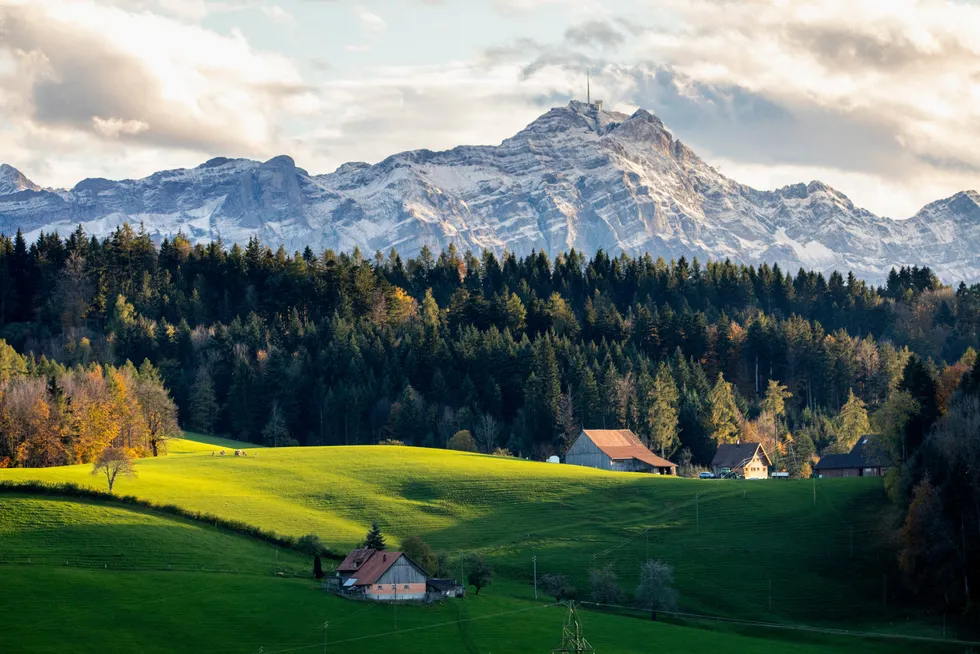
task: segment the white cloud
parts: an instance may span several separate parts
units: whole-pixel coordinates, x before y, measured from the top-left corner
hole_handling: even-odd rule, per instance
[[[121,135],[133,136],[149,129],[149,125],[145,122],[138,120],[124,120],[117,118],[104,119],[93,115],[92,120],[94,130],[104,136],[111,139],[117,138]]]
[[[387,23],[378,15],[370,11],[363,7],[358,7],[356,10],[358,18],[364,31],[366,37],[372,38],[384,33],[387,28]]]
[[[274,22],[279,24],[290,25],[295,24],[296,20],[292,14],[278,5],[261,5],[260,9],[265,16]]]
[[[354,31],[314,54],[339,63],[328,71],[318,62],[313,85],[287,53],[262,51],[243,31],[209,29],[207,17],[244,8],[288,25],[293,5],[253,0],[0,0],[0,97],[0,153],[42,184],[70,185],[83,176],[132,177],[167,167],[193,165],[216,155],[266,157],[287,152],[312,172],[325,172],[348,160],[377,161],[399,150],[498,142],[571,95],[584,96],[584,71],[591,68],[593,95],[626,112],[641,104],[658,113],[678,136],[733,178],[763,188],[822,178],[871,210],[906,217],[928,201],[976,185],[980,155],[980,7],[936,0],[816,0],[809,2],[746,0],[625,0],[598,5],[566,0],[485,0],[490,7],[515,17],[498,47],[468,61],[447,55],[440,64],[351,69],[349,52],[373,50],[371,59],[397,64],[402,53],[389,46],[403,29],[377,0],[333,7],[356,19]],[[525,18],[548,6],[559,8],[565,22],[555,32],[558,43],[543,43]],[[433,21],[442,8],[420,8]]]
[[[193,22],[137,8],[88,0],[18,2],[0,0],[0,21],[6,34],[0,41],[0,120],[8,127],[0,132],[0,151],[26,152],[29,163],[44,155],[58,158],[59,169],[48,183],[63,185],[75,182],[58,174],[66,151],[91,161],[92,175],[111,171],[98,169],[125,160],[151,161],[154,157],[118,155],[122,147],[158,153],[160,163],[171,160],[170,152],[196,152],[195,160],[219,154],[259,157],[277,153],[280,135],[291,114],[308,115],[317,102],[292,61],[281,55],[255,49],[240,31],[219,34]],[[114,172],[128,176],[154,172],[158,165],[148,169]],[[111,162],[96,156],[97,151],[112,150]],[[113,141],[94,146],[93,139]]]

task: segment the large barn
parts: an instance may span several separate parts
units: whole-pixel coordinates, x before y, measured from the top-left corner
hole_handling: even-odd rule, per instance
[[[362,548],[352,551],[337,568],[337,574],[341,590],[345,593],[353,595],[361,595],[367,599],[387,601],[418,600],[426,599],[427,583],[427,576],[424,570],[412,561],[403,552],[391,552]]]
[[[607,470],[629,472],[645,472],[670,475],[676,474],[676,465],[649,450],[631,430],[606,430],[591,429],[582,431],[565,455],[565,463]]]

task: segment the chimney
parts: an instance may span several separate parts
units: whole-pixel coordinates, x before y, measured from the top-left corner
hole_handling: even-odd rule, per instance
[[[383,562],[386,562],[387,559],[387,555],[385,554],[383,554]]]
[[[739,447],[740,445],[740,439],[737,439],[736,442],[736,446]]]

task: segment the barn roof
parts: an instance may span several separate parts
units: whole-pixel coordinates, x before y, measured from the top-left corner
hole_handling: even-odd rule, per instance
[[[359,557],[366,551],[367,556],[354,571],[351,585],[360,586],[373,584],[391,568],[399,558],[403,558],[425,575],[424,570],[401,552],[390,552],[364,548],[352,551],[341,565],[342,566],[357,552]],[[337,571],[341,571],[340,566]]]
[[[878,448],[875,436],[865,435],[860,437],[849,453],[831,454],[822,457],[815,466],[815,470],[845,469],[854,468],[877,467],[886,465],[885,458]]]
[[[760,454],[765,460],[768,465],[771,465],[771,461],[760,443],[748,442],[720,444],[711,462],[711,466],[731,469],[739,467],[752,458],[757,452],[761,450]]]
[[[337,572],[354,572],[358,570],[369,557],[373,554],[375,550],[368,548],[358,548],[350,552],[337,568]]]
[[[613,460],[637,459],[655,467],[677,467],[675,464],[657,455],[648,449],[631,430],[607,430],[589,429],[582,431],[598,448]]]

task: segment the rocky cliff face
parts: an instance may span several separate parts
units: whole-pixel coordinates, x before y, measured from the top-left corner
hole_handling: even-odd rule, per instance
[[[762,192],[724,177],[671,135],[657,117],[642,109],[629,116],[576,102],[550,111],[498,146],[465,146],[442,152],[423,150],[394,155],[377,164],[349,163],[326,175],[312,176],[284,155],[263,163],[248,160],[214,159],[192,170],[163,171],[141,180],[85,180],[69,191],[43,190],[8,165],[0,168],[0,231],[10,233],[21,227],[31,238],[43,230],[67,233],[80,224],[89,232],[104,235],[123,222],[142,223],[151,234],[162,237],[181,232],[197,242],[221,237],[225,243],[245,243],[252,235],[275,247],[347,250],[357,246],[367,253],[395,248],[404,255],[416,254],[424,244],[438,250],[453,242],[459,249],[555,252],[575,248],[590,254],[597,250],[669,257],[727,258],[747,264],[778,263],[785,269],[851,270],[870,280],[882,280],[893,265],[931,265],[946,281],[980,279],[980,194],[970,191],[930,204],[909,220],[883,219],[853,205],[843,194],[819,182]]]

